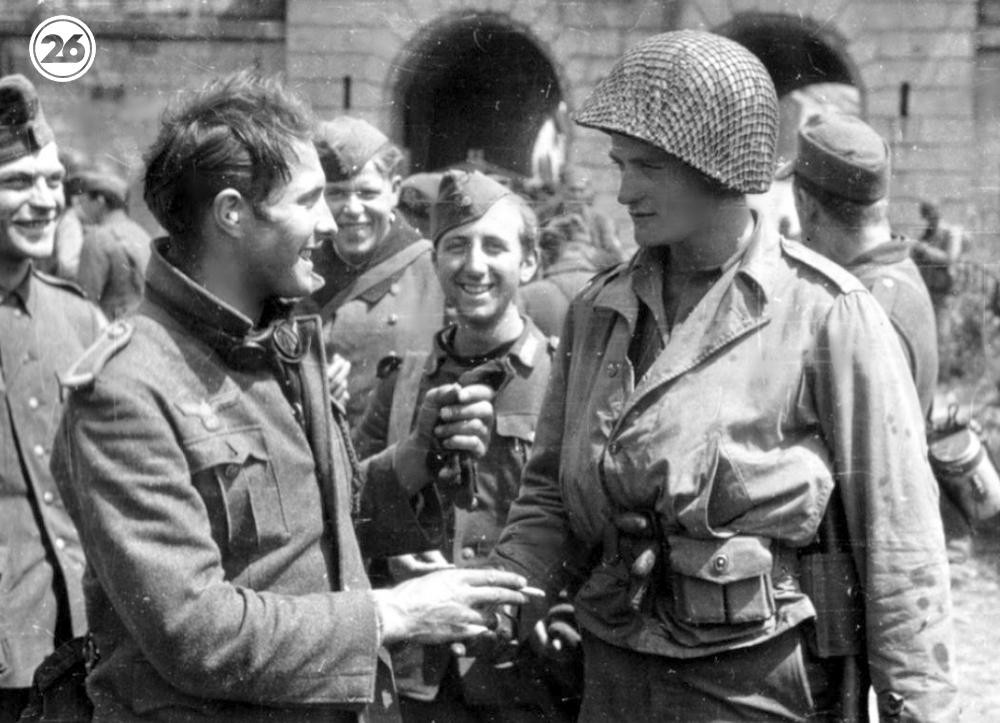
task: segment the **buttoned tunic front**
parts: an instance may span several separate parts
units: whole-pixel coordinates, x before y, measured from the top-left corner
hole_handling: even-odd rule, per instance
[[[316,441],[302,409],[313,408],[312,419],[332,414],[326,383],[318,317],[296,320],[308,350],[301,362],[302,405],[293,402],[272,364],[261,364],[254,343],[239,344],[252,330],[252,322],[195,284],[155,252],[148,271],[147,297],[132,321],[134,335],[87,384],[72,392],[53,459],[54,472],[80,530],[89,559],[85,585],[88,618],[101,658],[86,681],[98,720],[354,720],[363,710],[376,714],[394,702],[387,666],[379,663],[380,638],[375,608],[352,523],[352,468],[345,426],[326,421],[327,438]],[[371,490],[380,500],[392,500],[396,481],[370,468],[362,469]],[[121,335],[129,326],[119,320],[107,333]]]
[[[83,298],[78,287],[34,270],[0,302],[0,468],[0,688],[28,688],[36,667],[53,649],[59,635],[81,634],[86,628],[81,581],[84,569],[84,558],[78,535],[49,470],[49,459],[62,411],[57,374],[65,370],[97,337],[105,321],[97,308]]]

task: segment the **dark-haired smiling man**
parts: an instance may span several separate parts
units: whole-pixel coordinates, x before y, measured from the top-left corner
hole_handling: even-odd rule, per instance
[[[421,538],[407,502],[410,494],[433,480],[427,462],[431,447],[483,455],[491,418],[490,389],[452,385],[430,391],[414,430],[392,453],[359,464],[350,445],[343,411],[330,398],[319,318],[292,315],[292,302],[316,289],[311,253],[337,228],[324,198],[325,177],[312,140],[313,122],[304,105],[274,81],[238,73],[195,92],[166,117],[147,158],[145,200],[170,236],[156,242],[147,274],[147,295],[133,319],[114,323],[63,377],[70,398],[52,464],[89,555],[85,587],[89,622],[98,658],[86,681],[98,720],[329,721],[396,718],[398,709],[383,648],[400,642],[444,642],[486,632],[483,605],[525,601],[522,577],[509,573],[447,570],[385,590],[371,591],[353,523],[363,530],[387,520],[397,540]],[[407,469],[405,489],[395,476],[396,469]],[[365,503],[373,494],[379,509]]]

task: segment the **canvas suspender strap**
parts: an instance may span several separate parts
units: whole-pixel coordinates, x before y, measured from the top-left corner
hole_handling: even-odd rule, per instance
[[[407,352],[400,366],[394,387],[389,419],[387,438],[387,446],[395,443],[406,437],[409,433],[412,425],[421,386],[421,381],[429,356],[428,352]]]
[[[320,312],[323,319],[328,318],[343,304],[362,293],[372,286],[404,269],[424,253],[433,248],[430,242],[422,239],[409,245],[393,256],[362,274],[325,304]]]

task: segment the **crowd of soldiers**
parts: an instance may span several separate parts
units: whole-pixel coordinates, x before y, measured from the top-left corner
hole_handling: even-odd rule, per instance
[[[629,259],[579,170],[570,169],[557,193],[541,193],[472,167],[404,178],[404,153],[372,124],[347,116],[317,123],[304,103],[275,79],[244,72],[217,80],[173,105],[146,156],[143,199],[167,235],[150,242],[126,216],[126,185],[104,170],[63,162],[31,83],[20,75],[0,78],[0,358],[5,411],[0,427],[0,720],[197,721],[862,720],[872,691],[883,720],[957,720],[948,560],[926,435],[938,370],[934,306],[905,242],[889,226],[890,148],[858,118],[826,112],[802,124],[796,158],[777,169],[778,97],[764,66],[744,47],[708,32],[678,31],[654,36],[627,51],[581,106],[576,123],[605,132],[638,249]],[[747,204],[777,177],[792,179],[803,242],[789,241]]]

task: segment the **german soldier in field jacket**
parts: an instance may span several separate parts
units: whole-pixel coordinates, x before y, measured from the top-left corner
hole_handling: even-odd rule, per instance
[[[64,377],[70,397],[52,464],[89,556],[85,587],[88,615],[98,658],[86,682],[97,720],[328,721],[395,718],[397,709],[384,647],[404,641],[442,642],[486,631],[479,602],[524,601],[519,576],[448,570],[386,590],[370,591],[352,518],[364,539],[381,543],[367,554],[393,554],[419,548],[422,540],[407,499],[433,476],[426,464],[430,450],[455,449],[482,456],[491,418],[488,388],[447,386],[428,392],[413,432],[390,454],[359,464],[353,454],[342,409],[331,402],[319,318],[292,316],[289,300],[311,293],[320,279],[312,272],[311,252],[336,228],[324,198],[325,179],[313,143],[309,113],[276,83],[241,73],[205,88],[167,118],[149,154],[144,197],[170,236],[156,242],[148,270],[146,298],[132,321],[117,320]]]

